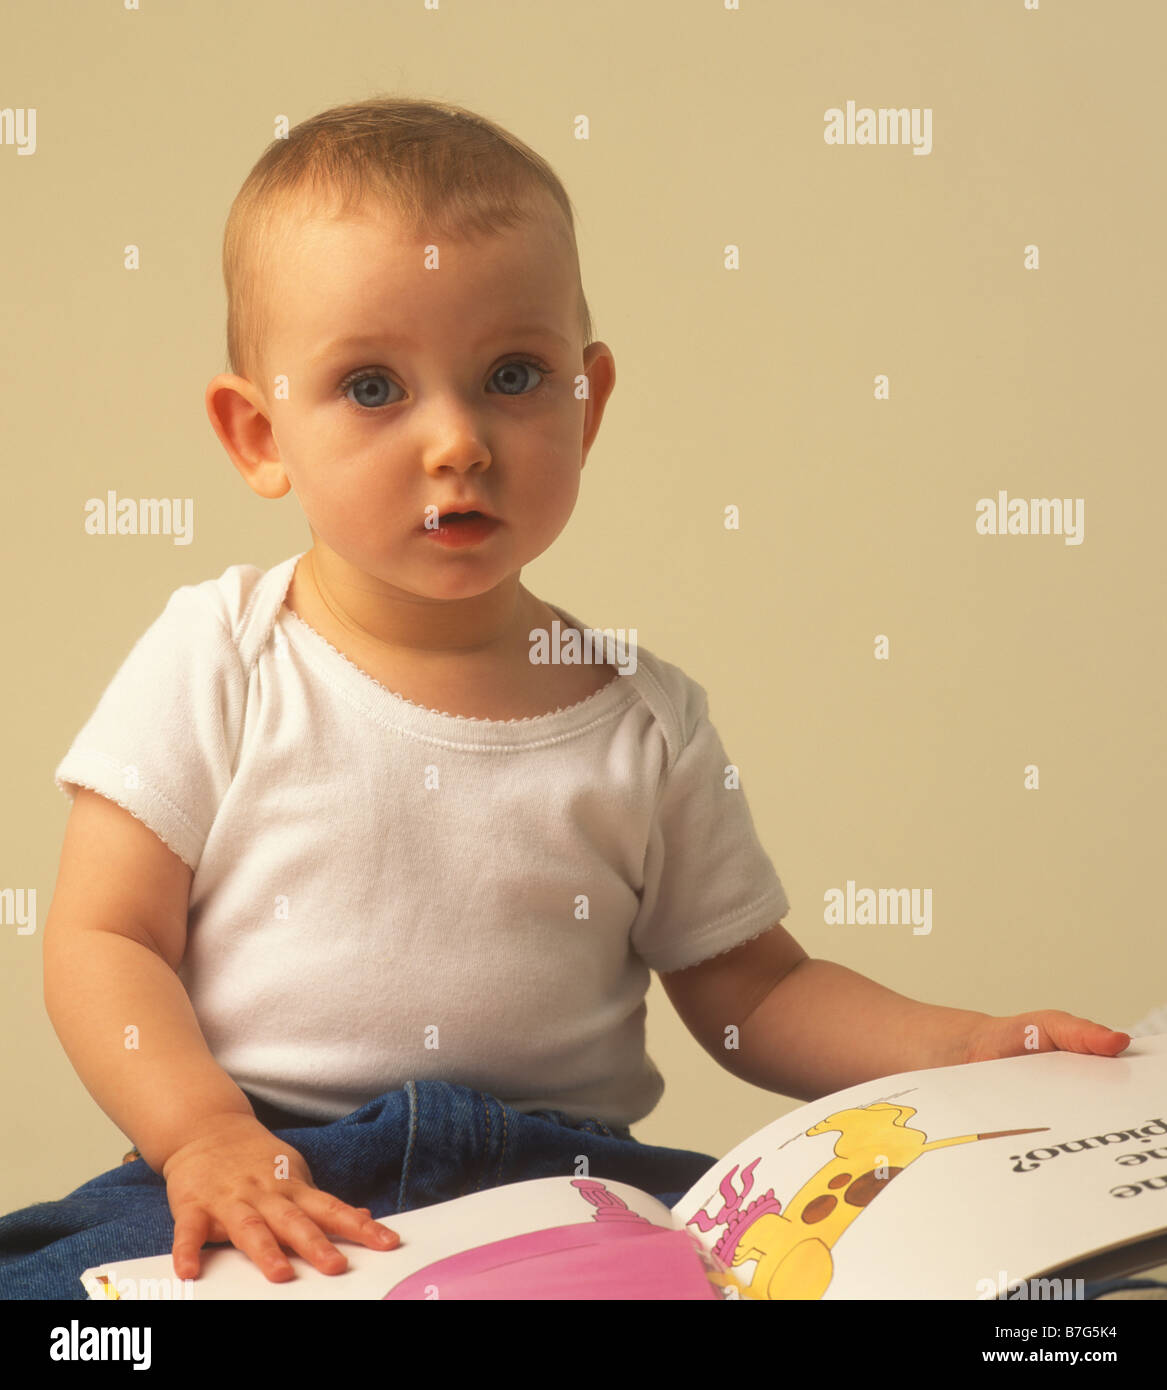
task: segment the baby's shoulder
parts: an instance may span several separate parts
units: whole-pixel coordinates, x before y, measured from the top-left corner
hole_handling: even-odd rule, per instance
[[[181,628],[189,640],[225,641],[235,648],[246,669],[272,629],[287,587],[286,564],[264,571],[254,564],[242,563],[228,566],[216,577],[180,586],[169,596],[164,617]]]
[[[662,728],[673,761],[692,738],[698,723],[708,710],[708,697],[704,688],[679,666],[644,648],[638,648],[637,659],[640,692]]]

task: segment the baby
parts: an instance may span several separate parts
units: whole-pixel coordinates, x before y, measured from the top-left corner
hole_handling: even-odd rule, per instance
[[[806,1100],[886,1074],[1059,1048],[1115,1056],[1130,1037],[1057,1010],[1006,1018],[919,1003],[803,951],[780,923],[790,906],[739,790],[725,787],[726,756],[696,682],[643,648],[625,671],[601,661],[532,663],[536,640],[568,652],[588,635],[572,614],[534,596],[519,577],[566,527],[615,379],[612,351],[592,338],[568,197],[547,164],[513,137],[462,109],[389,98],[322,113],[273,143],[245,182],[228,219],[224,248],[230,371],[209,382],[205,403],[217,436],[249,486],[264,499],[294,492],[311,529],[312,548],[265,572],[246,564],[177,591],[118,672],[55,775],[73,802],[44,943],[46,1008],[84,1084],[167,1186],[176,1275],[196,1277],[204,1243],[231,1241],[275,1281],[293,1277],[285,1248],[332,1274],[348,1263],[329,1235],[385,1249],[397,1242],[370,1214],[316,1187],[305,1159],[261,1121],[256,1109],[335,1121],[410,1077],[472,1085],[519,1111],[591,1117],[623,1133],[657,1104],[664,1083],[644,1048],[645,995],[654,969],[690,1032],[724,1067],[754,1085]]]

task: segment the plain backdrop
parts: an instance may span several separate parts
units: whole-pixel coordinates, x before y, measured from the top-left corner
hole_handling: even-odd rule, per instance
[[[803,946],[919,999],[999,1014],[1054,1006],[1125,1029],[1167,1000],[1161,916],[1164,772],[1163,177],[1160,81],[1167,22],[1158,0],[963,3],[678,0],[318,2],[201,0],[198,5],[43,0],[6,11],[0,106],[37,109],[36,154],[0,144],[0,366],[4,784],[0,889],[37,890],[37,932],[0,924],[5,1043],[1,1058],[0,1208],[59,1197],[117,1162],[129,1144],[82,1088],[43,1010],[40,949],[69,807],[51,774],[120,663],[175,589],[246,561],[267,568],[311,543],[296,500],[260,501],[235,472],[203,413],[205,383],[226,365],[220,234],[231,199],[277,127],[346,101],[401,92],[468,106],[503,124],[550,160],[576,204],[583,273],[599,337],[613,349],[619,377],[569,526],[523,582],[596,627],[636,627],[641,644],[698,679],[793,907],[785,924]],[[795,1104],[732,1077],[689,1036],[655,978],[648,999],[649,1050],[669,1083],[660,1106],[633,1131],[642,1141],[720,1153]],[[193,498],[195,538],[86,535],[85,500],[118,496]],[[823,113],[846,105],[932,109],[932,148],[827,145]],[[932,930],[826,923],[823,895],[846,885],[932,890]],[[977,500],[1008,497],[1085,499],[1085,537],[978,535]],[[124,269],[126,246],[140,247],[141,269]]]

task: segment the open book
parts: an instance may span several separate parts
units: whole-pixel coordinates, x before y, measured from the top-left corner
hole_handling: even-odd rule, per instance
[[[901,1074],[853,1087],[802,1106],[746,1139],[708,1172],[671,1210],[643,1192],[597,1173],[517,1183],[383,1219],[402,1242],[384,1253],[336,1239],[351,1264],[342,1275],[322,1275],[296,1254],[288,1254],[297,1278],[274,1285],[234,1246],[204,1247],[198,1280],[177,1280],[169,1254],[86,1270],[80,1277],[92,1298],[295,1299],[956,1299],[1081,1296],[1080,1286],[1027,1291],[1032,1281],[1089,1279],[1136,1272],[1167,1261],[1167,1035],[1136,1038],[1118,1059],[1055,1052]]]

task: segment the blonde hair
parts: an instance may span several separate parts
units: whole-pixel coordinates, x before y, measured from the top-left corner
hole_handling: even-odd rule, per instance
[[[512,134],[482,116],[461,107],[408,97],[379,97],[326,110],[302,122],[270,144],[249,173],[231,207],[225,226],[222,267],[227,297],[227,370],[253,380],[260,368],[265,327],[265,285],[280,220],[292,212],[349,215],[379,200],[385,201],[412,234],[451,239],[489,235],[549,211],[561,222],[575,259],[583,345],[593,341],[593,325],[580,279],[572,202],[548,163]]]

